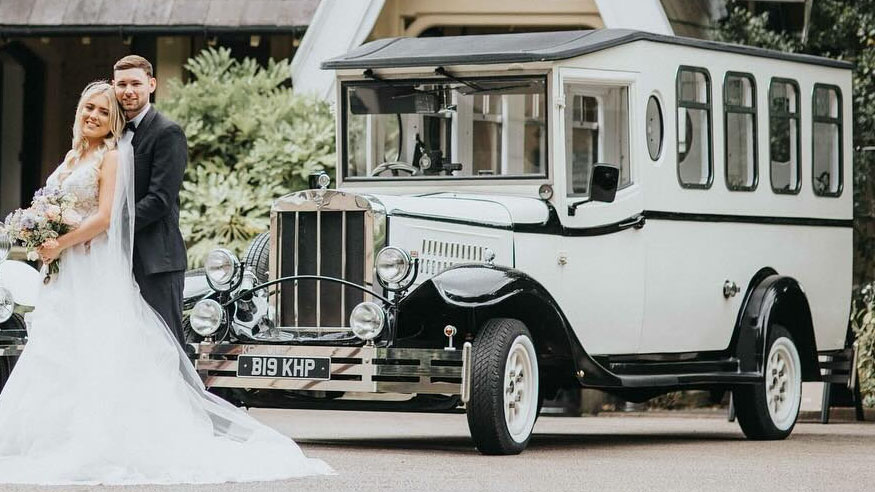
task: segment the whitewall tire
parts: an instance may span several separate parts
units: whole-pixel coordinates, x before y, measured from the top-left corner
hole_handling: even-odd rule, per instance
[[[738,421],[745,435],[750,439],[763,440],[784,439],[791,433],[798,417],[801,399],[802,375],[801,360],[795,342],[787,329],[779,325],[772,325],[770,329],[764,366],[764,378],[762,382],[737,389],[733,392]]]
[[[467,405],[467,414],[470,431],[476,446],[483,454],[518,454],[528,445],[538,413],[539,393],[539,376],[537,355],[530,333],[524,324],[515,319],[493,319],[484,324],[474,343],[472,358],[472,376],[471,397]]]

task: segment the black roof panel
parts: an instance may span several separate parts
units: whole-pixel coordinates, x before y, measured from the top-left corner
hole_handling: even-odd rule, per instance
[[[323,62],[321,68],[326,69],[355,69],[472,64],[514,63],[563,60],[640,40],[694,47],[711,50],[751,55],[839,68],[853,68],[849,62],[807,55],[788,53],[747,46],[656,34],[626,29],[589,30],[415,38],[386,38],[367,43],[341,56]]]

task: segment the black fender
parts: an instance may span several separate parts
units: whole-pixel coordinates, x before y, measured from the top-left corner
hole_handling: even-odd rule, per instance
[[[803,381],[821,381],[821,376],[812,317],[808,300],[802,287],[794,278],[780,275],[771,268],[764,268],[753,277],[742,304],[737,320],[733,338],[730,344],[730,352],[739,358],[740,372],[750,372],[763,373],[764,369],[766,344],[770,327],[774,324],[782,325],[792,334],[800,355]]]
[[[577,380],[595,386],[618,386],[620,380],[587,354],[557,302],[540,283],[519,270],[484,264],[464,264],[449,268],[425,281],[398,302],[394,343],[399,346],[432,348],[446,346],[447,340],[443,328],[449,323],[457,328],[456,346],[461,346],[461,340],[470,341],[474,339],[482,326],[488,319],[504,317],[517,319],[523,322],[531,332],[542,365],[554,367],[569,376],[569,381]]]

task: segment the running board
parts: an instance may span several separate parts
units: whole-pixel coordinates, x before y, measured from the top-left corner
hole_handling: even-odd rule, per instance
[[[640,375],[633,375],[619,376],[623,388],[644,388],[698,386],[714,384],[752,384],[762,381],[762,375],[757,373],[739,373],[716,372],[710,373],[668,374]]]
[[[694,361],[645,361],[611,362],[607,365],[610,371],[619,376],[645,375],[690,374],[713,373],[737,373],[739,369],[739,360],[734,358],[716,360]]]

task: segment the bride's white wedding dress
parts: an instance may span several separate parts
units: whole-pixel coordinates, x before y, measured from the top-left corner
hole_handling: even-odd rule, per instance
[[[118,175],[111,228],[91,241],[65,250],[60,257],[60,273],[42,288],[32,321],[26,346],[0,396],[0,483],[80,484],[207,483],[272,480],[333,472],[323,461],[307,458],[293,441],[204,390],[201,381],[162,320],[143,300],[131,273],[133,189],[132,150],[125,139],[119,145]],[[63,164],[46,182],[78,196],[77,210],[85,217],[98,211],[98,166],[103,157],[102,151],[78,163],[69,174]]]

